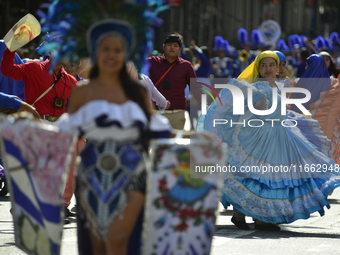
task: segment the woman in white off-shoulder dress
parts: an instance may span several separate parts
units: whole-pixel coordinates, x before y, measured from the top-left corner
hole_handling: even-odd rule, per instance
[[[133,29],[128,23],[116,20],[103,20],[92,25],[88,32],[88,42],[93,64],[90,74],[89,81],[75,87],[71,94],[68,113],[63,115],[57,123],[60,128],[66,131],[76,132],[80,136],[85,136],[87,141],[85,148],[80,154],[82,160],[78,167],[76,197],[77,197],[78,245],[80,254],[139,254],[141,238],[142,213],[146,183],[145,176],[145,162],[144,157],[147,151],[148,140],[155,137],[168,137],[172,130],[166,118],[152,113],[150,102],[145,88],[131,78],[127,71],[126,64],[133,42]]]

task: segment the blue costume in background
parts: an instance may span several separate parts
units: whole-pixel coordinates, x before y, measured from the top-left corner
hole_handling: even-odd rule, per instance
[[[340,179],[331,178],[339,174],[340,169],[329,156],[329,140],[323,136],[317,121],[312,119],[307,119],[302,115],[289,111],[285,115],[281,115],[281,96],[278,94],[278,103],[274,112],[269,115],[256,115],[249,111],[246,96],[244,101],[245,115],[233,115],[233,98],[229,89],[222,89],[220,93],[222,104],[212,104],[207,110],[207,114],[200,116],[197,131],[207,130],[215,134],[227,145],[227,165],[232,166],[234,171],[225,172],[223,192],[221,202],[225,207],[232,204],[235,209],[247,215],[268,223],[290,223],[298,219],[308,219],[311,213],[318,211],[322,216],[324,212],[323,206],[330,207],[327,201],[328,194],[335,188],[340,186]],[[247,96],[247,89],[251,88],[253,92],[252,96],[254,104],[266,98],[269,110],[272,106],[273,99],[272,88],[267,81],[258,81],[251,85],[245,81],[233,80],[229,83],[242,90],[243,94]],[[228,124],[218,124],[214,126],[214,119],[228,120]],[[263,125],[259,127],[251,127],[260,125],[262,120]],[[231,121],[239,123],[231,125]]]
[[[297,82],[296,87],[304,88],[310,91],[311,95],[311,99],[307,102],[303,104],[306,109],[310,110],[310,105],[319,99],[321,93],[330,90],[331,82],[329,73],[325,64],[325,62],[322,56],[315,54],[312,55],[307,58],[308,67],[302,75],[299,81]],[[300,93],[296,93],[293,96],[294,99],[303,98],[305,96]],[[301,111],[294,105],[292,105],[291,110],[295,111],[300,113]]]
[[[201,62],[198,68],[196,69],[195,70],[196,76],[199,78],[206,78],[210,75],[212,70],[209,58],[205,55],[203,51],[199,47],[195,47],[194,50],[198,55],[201,61]]]
[[[300,61],[302,62],[293,61],[296,63],[291,65],[294,66],[295,66],[296,70],[296,77],[302,77],[302,76],[306,69],[306,61]]]
[[[213,57],[215,58],[211,59],[211,64],[214,66],[216,66],[216,69],[213,69],[213,72],[214,78],[229,78],[233,77],[233,60],[227,57],[219,58],[221,57]]]
[[[17,81],[7,77],[3,75],[0,70],[0,92],[7,93],[5,94],[13,95],[17,96],[23,100],[24,100],[24,87],[25,83],[21,81]],[[1,58],[2,60],[2,55],[4,50],[7,48],[3,40],[0,40],[0,50]],[[19,56],[18,54],[15,54],[14,64],[23,64],[23,62]]]
[[[214,76],[214,78],[229,78],[233,77],[233,61],[231,58],[227,57],[227,52],[229,52],[229,50],[230,46],[228,41],[223,39],[221,36],[216,36],[214,40],[214,50],[216,51],[218,56],[215,57],[210,60],[211,61],[212,69],[212,73]]]

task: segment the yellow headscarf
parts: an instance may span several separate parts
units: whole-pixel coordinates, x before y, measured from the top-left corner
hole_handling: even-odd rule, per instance
[[[263,58],[270,57],[276,60],[277,65],[279,65],[279,58],[277,54],[275,52],[271,51],[262,51],[249,66],[238,76],[237,80],[241,80],[245,79],[247,82],[252,83],[256,81],[259,77],[260,76],[259,71],[259,69],[260,63]]]

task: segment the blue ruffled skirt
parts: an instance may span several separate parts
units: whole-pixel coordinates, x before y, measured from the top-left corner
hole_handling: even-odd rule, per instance
[[[231,166],[232,171],[226,172],[221,202],[226,208],[230,203],[237,210],[247,215],[268,223],[289,223],[299,219],[308,219],[312,213],[319,211],[320,215],[324,215],[324,207],[331,208],[326,198],[333,189],[340,186],[340,171],[340,167],[331,159],[329,150],[330,142],[323,134],[317,121],[291,111],[284,117],[274,114],[270,117],[253,115],[248,109],[245,101],[245,115],[233,115],[231,95],[229,90],[223,89],[220,94],[223,105],[213,104],[207,110],[207,114],[200,116],[197,127],[198,131],[206,130],[212,132],[226,144],[227,150],[227,160],[226,164]],[[228,120],[227,124],[213,126],[214,119]],[[255,122],[264,124],[260,127],[251,127]],[[247,124],[230,125],[230,121]],[[262,100],[257,98],[255,92],[253,102]],[[276,119],[281,121],[266,121],[266,119]],[[264,85],[260,90],[269,90]],[[248,125],[250,119],[252,124]]]

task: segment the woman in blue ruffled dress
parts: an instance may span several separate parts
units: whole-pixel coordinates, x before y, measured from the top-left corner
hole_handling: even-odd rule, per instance
[[[139,254],[141,246],[142,212],[146,185],[145,157],[149,138],[168,137],[171,132],[171,127],[166,119],[160,115],[152,114],[150,103],[145,89],[136,81],[132,80],[127,71],[126,64],[134,42],[134,34],[132,26],[124,21],[108,19],[94,23],[89,29],[87,35],[87,41],[93,65],[89,77],[89,81],[79,85],[72,91],[68,108],[68,114],[62,115],[57,124],[63,130],[77,133],[81,136],[85,136],[87,140],[84,150],[80,153],[81,159],[77,173],[77,188],[75,193],[77,198],[78,244],[79,254]]]
[[[277,54],[271,51],[264,51],[258,55],[254,62],[239,76],[238,80],[231,80],[230,84],[241,90],[245,96],[244,105],[244,115],[233,114],[233,106],[236,102],[229,89],[222,89],[220,93],[222,104],[212,104],[207,110],[206,115],[201,115],[197,127],[198,131],[207,130],[217,135],[227,146],[227,163],[231,170],[225,173],[224,187],[221,201],[225,208],[231,203],[235,211],[232,221],[236,226],[242,229],[250,229],[245,220],[245,215],[253,217],[255,221],[255,229],[280,231],[279,223],[290,223],[296,220],[309,218],[311,213],[318,211],[320,215],[324,215],[324,207],[330,207],[327,201],[327,196],[332,190],[340,185],[340,179],[332,177],[339,175],[340,169],[329,156],[329,140],[323,136],[317,121],[292,111],[287,111],[281,116],[281,93],[275,81],[278,70],[279,59]],[[248,105],[248,97],[252,98],[253,107],[258,110],[275,109],[270,113],[262,116]],[[275,108],[275,97],[277,97],[277,107]],[[248,96],[248,90],[253,92]]]

